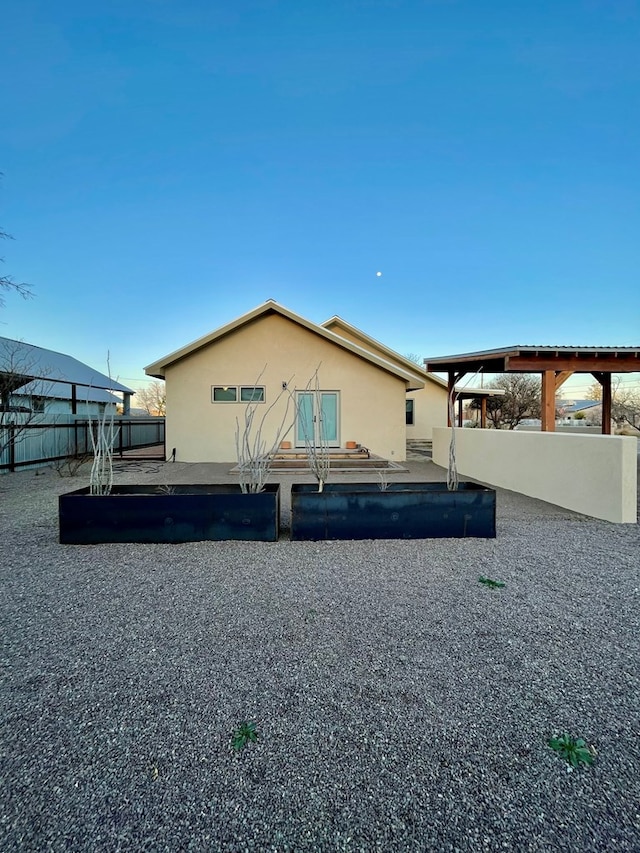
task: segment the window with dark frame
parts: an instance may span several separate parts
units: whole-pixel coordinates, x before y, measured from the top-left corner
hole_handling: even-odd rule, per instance
[[[212,402],[237,402],[237,386],[212,386]]]
[[[406,425],[414,425],[414,399],[406,399]]]
[[[241,386],[240,391],[240,402],[265,402],[265,390],[264,386]]]

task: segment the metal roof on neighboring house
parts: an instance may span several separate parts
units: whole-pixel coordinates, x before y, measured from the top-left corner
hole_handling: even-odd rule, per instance
[[[44,380],[97,389],[106,389],[127,394],[134,394],[133,390],[69,355],[50,350],[20,341],[0,337],[0,373],[11,374],[22,377],[27,381],[35,379]]]
[[[592,408],[601,406],[601,400],[558,400],[558,408],[562,410],[566,414],[574,413]]]

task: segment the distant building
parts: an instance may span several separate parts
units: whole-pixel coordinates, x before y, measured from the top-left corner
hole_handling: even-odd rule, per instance
[[[21,387],[15,393],[10,395],[10,406],[17,407],[23,411],[30,411],[37,415],[51,416],[75,414],[72,411],[72,386],[66,383],[50,381],[44,380],[34,380]],[[117,415],[118,407],[122,408],[123,403],[121,398],[104,389],[88,387],[83,387],[76,392],[76,415],[81,416],[99,417],[107,411]]]
[[[115,413],[117,404],[122,405],[125,414],[129,413],[131,397],[134,391],[71,356],[12,339],[0,337],[0,409],[26,412],[41,415],[99,415],[112,405]]]
[[[592,400],[559,400],[557,406],[557,422],[561,424],[563,423],[570,424],[575,421],[581,421],[593,424],[601,424],[602,410],[600,401]]]

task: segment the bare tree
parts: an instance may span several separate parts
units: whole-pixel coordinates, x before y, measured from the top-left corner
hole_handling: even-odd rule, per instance
[[[424,365],[423,358],[417,354],[413,352],[409,352],[404,355],[406,359],[414,363],[424,369]]]
[[[487,380],[487,386],[504,390],[504,395],[489,397],[487,401],[487,416],[494,428],[499,429],[507,428],[513,430],[524,418],[539,418],[541,411],[541,380],[539,376],[535,375],[516,373],[505,373]]]
[[[15,446],[27,437],[30,426],[42,410],[42,400],[47,394],[50,384],[47,378],[32,359],[28,351],[19,342],[6,340],[0,341],[0,458],[10,445]]]
[[[640,425],[640,390],[626,386],[621,375],[617,374],[612,376],[611,391],[611,417],[619,429],[627,423],[636,428]],[[594,382],[587,391],[587,399],[602,402],[602,387],[599,382]],[[590,413],[588,417],[591,422],[600,424],[602,420],[602,412],[600,406],[598,413]]]
[[[153,381],[143,388],[139,389],[136,393],[136,400],[146,411],[149,415],[164,417],[166,414],[166,387],[164,382],[158,381]]]
[[[589,388],[586,393],[585,399],[600,402],[602,399],[602,387],[599,382],[594,382]]]

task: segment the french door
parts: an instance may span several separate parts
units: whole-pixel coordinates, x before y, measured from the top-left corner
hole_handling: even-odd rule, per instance
[[[339,410],[339,392],[319,391],[305,392],[297,392],[296,446],[303,446],[307,443],[311,443],[316,446],[323,444],[334,447],[339,446],[338,414]]]

